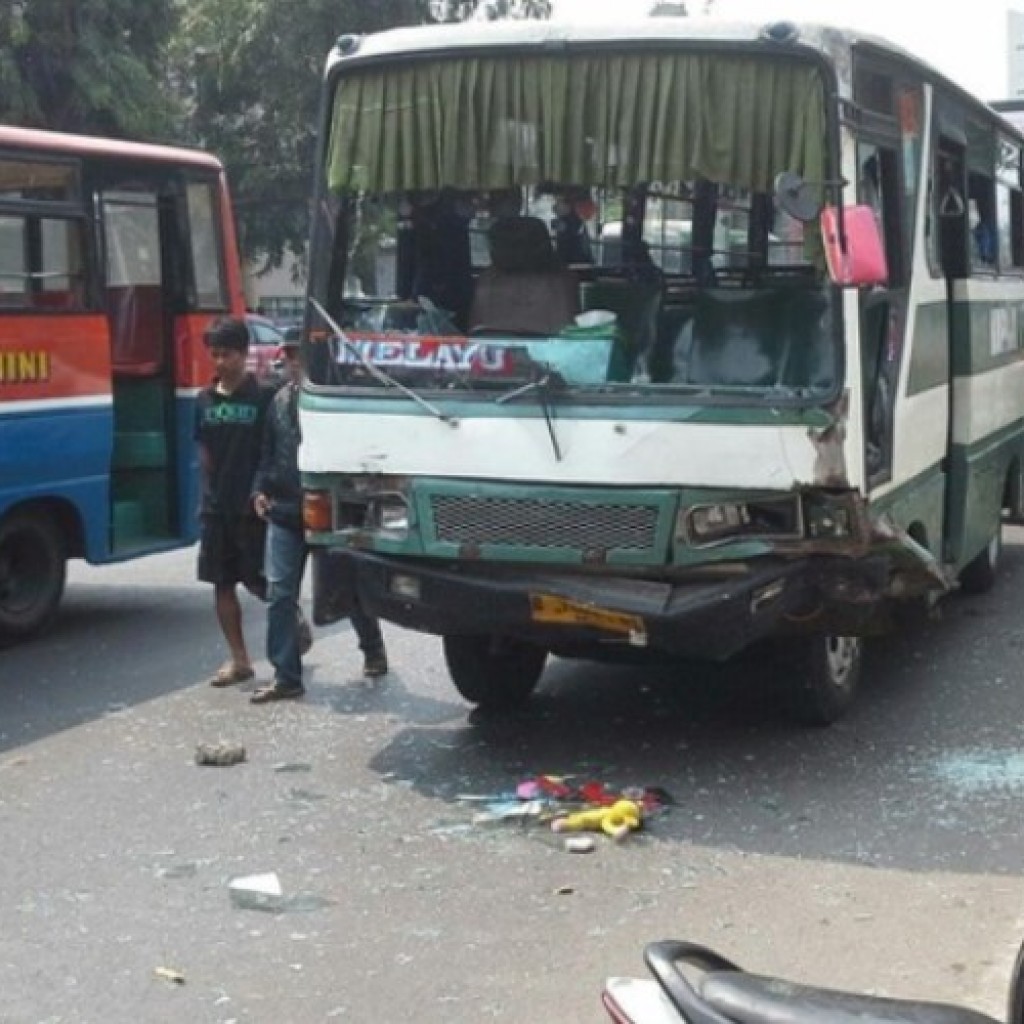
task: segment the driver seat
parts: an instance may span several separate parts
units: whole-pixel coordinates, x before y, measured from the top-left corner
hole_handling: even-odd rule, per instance
[[[539,335],[557,335],[580,311],[579,283],[575,274],[559,262],[545,223],[538,218],[517,216],[498,219],[487,232],[492,265],[481,273],[477,281],[469,316],[470,331],[504,332]]]

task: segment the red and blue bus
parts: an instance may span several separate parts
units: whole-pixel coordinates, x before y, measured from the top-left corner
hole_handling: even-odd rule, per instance
[[[191,150],[0,126],[0,639],[20,638],[40,629],[55,612],[64,590],[67,559],[79,556],[94,564],[123,560],[190,544],[197,538],[198,460],[192,438],[194,400],[212,372],[201,338],[210,321],[222,315],[243,315],[245,307],[233,218],[223,166],[213,156]]]

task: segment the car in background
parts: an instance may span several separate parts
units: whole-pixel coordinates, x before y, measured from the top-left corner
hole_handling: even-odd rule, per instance
[[[247,369],[254,374],[261,384],[274,384],[283,380],[280,364],[285,337],[281,330],[269,319],[255,314],[247,314],[245,320],[249,330],[250,343],[246,363]]]

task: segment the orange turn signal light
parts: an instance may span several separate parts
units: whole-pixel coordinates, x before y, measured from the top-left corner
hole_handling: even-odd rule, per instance
[[[329,493],[324,491],[305,491],[303,497],[303,519],[305,528],[313,532],[330,532],[333,526],[332,505]]]

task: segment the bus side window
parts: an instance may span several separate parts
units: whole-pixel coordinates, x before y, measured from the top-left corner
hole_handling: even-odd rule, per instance
[[[11,308],[33,308],[49,310],[65,310],[82,309],[85,297],[81,223],[71,219],[5,215],[0,218],[0,305]]]
[[[26,217],[3,215],[0,219],[0,306],[9,307],[19,307],[27,304],[29,278],[28,274],[26,236]]]
[[[968,176],[968,214],[969,240],[972,270],[980,269],[990,272],[996,270],[997,254],[997,244],[994,189],[992,178],[972,171]]]
[[[1017,144],[1001,139],[999,145],[999,157],[996,186],[996,225],[998,240],[998,263],[1000,270],[1020,270],[1024,265],[1024,203],[1022,203],[1021,150]]]

